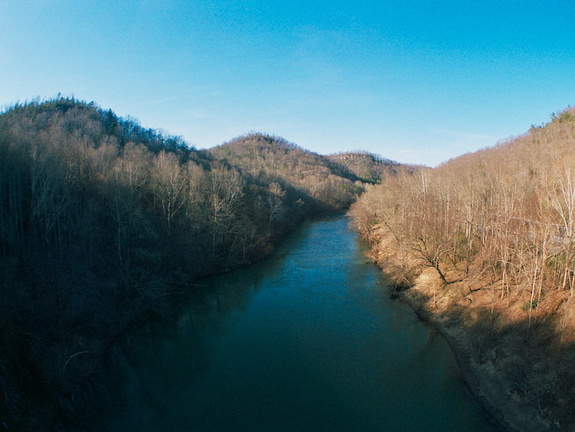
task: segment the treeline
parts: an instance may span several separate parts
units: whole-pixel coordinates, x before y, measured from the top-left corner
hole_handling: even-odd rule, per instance
[[[532,128],[524,135],[491,148],[451,160],[435,169],[427,169],[386,178],[382,185],[371,188],[354,206],[352,211],[356,226],[374,247],[373,256],[389,271],[397,290],[416,286],[421,280],[420,275],[430,268],[440,282],[419,299],[429,311],[439,310],[469,333],[466,341],[476,347],[477,365],[490,361],[505,379],[501,392],[509,401],[513,392],[516,404],[528,403],[542,423],[533,423],[534,429],[550,424],[569,428],[575,424],[573,413],[575,394],[574,351],[575,325],[573,321],[575,280],[575,110],[569,109],[552,117],[552,121],[545,126]],[[491,360],[483,357],[490,349],[493,353]]]
[[[270,252],[276,240],[305,218],[348,206],[362,188],[330,171],[320,189],[313,190],[312,169],[303,172],[297,158],[317,158],[277,138],[254,135],[240,140],[263,140],[269,145],[295,152],[294,159],[277,157],[269,168],[256,170],[240,165],[237,158],[220,159],[221,150],[209,152],[190,149],[182,139],[141,127],[135,120],[118,118],[111,110],[103,110],[96,105],[68,98],[17,104],[0,114],[0,430],[50,430],[60,396],[71,393],[97,369],[111,342],[146,313],[163,314],[170,293],[188,288],[195,278],[257,260]],[[289,163],[290,176],[282,175]]]

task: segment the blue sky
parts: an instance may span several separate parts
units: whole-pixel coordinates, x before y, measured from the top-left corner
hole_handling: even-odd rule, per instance
[[[143,126],[165,130],[200,148],[211,147],[253,130],[278,135],[305,148],[322,154],[361,149],[398,161],[433,166],[458,155],[492,145],[511,136],[526,132],[532,124],[547,122],[551,114],[575,103],[575,0],[388,1],[158,0],[0,0],[0,106],[6,107],[15,102],[63,94],[113,109],[118,115],[136,117]]]

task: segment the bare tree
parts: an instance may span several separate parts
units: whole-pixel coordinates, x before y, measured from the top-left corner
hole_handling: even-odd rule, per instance
[[[159,204],[166,222],[168,235],[171,235],[173,222],[176,215],[186,203],[188,196],[187,188],[189,184],[185,165],[181,165],[174,154],[161,151],[153,161],[152,172],[155,180],[152,185],[155,199]]]

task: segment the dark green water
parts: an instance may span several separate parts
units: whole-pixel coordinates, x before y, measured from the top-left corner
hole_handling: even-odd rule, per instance
[[[153,324],[129,338],[114,354],[115,365],[93,394],[89,409],[83,409],[85,429],[98,432],[199,431],[462,431],[494,431],[458,378],[454,359],[445,341],[431,328],[420,321],[406,305],[390,300],[380,271],[363,257],[364,246],[347,226],[348,218],[337,218],[310,223],[288,239],[273,257],[250,267],[205,280],[191,295],[181,296],[173,311],[173,319],[161,324]]]

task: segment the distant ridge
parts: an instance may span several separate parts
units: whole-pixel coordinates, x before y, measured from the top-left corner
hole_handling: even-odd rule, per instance
[[[358,177],[361,181],[374,184],[379,183],[388,175],[394,175],[403,170],[412,171],[420,168],[413,165],[405,165],[366,151],[357,150],[359,151],[345,152],[328,155],[327,158],[347,168]]]
[[[334,210],[343,210],[349,206],[363,190],[360,178],[344,166],[335,162],[324,156],[306,150],[280,137],[258,133],[251,133],[239,137],[209,150],[213,157],[224,160],[251,175],[262,178],[269,178],[285,187],[289,185],[298,189],[316,201],[317,205]]]

